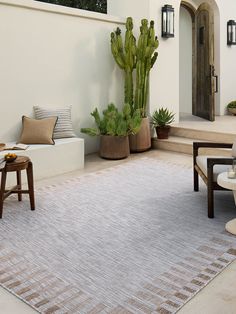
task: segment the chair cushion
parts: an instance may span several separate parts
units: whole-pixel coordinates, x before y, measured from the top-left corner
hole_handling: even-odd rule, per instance
[[[207,159],[210,158],[227,158],[224,156],[210,156],[200,155],[196,157],[196,162],[198,166],[202,171],[207,178]],[[214,182],[217,182],[217,178],[220,173],[225,172],[226,172],[230,165],[215,165],[213,168],[213,178]]]

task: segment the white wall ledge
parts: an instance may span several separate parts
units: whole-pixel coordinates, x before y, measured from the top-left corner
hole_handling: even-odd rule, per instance
[[[30,0],[0,0],[0,5],[4,5],[9,6],[22,8],[40,11],[56,14],[66,15],[88,19],[96,20],[105,22],[110,23],[115,23],[123,25],[125,24],[125,19],[106,14],[88,11],[64,6],[46,3],[38,1]]]

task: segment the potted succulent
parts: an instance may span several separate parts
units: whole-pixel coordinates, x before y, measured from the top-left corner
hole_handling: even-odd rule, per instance
[[[235,115],[236,115],[236,99],[235,101],[231,101],[227,106],[228,111],[232,114]]]
[[[159,44],[157,37],[155,36],[154,21],[150,21],[150,24],[146,18],[141,21],[140,34],[136,44],[136,39],[133,34],[133,21],[131,17],[128,17],[126,21],[126,31],[124,44],[121,34],[121,30],[117,27],[116,31],[111,33],[111,50],[114,58],[119,67],[124,70],[125,76],[125,84],[124,88],[125,94],[125,102],[130,104],[132,111],[138,110],[141,112],[142,120],[140,131],[136,134],[131,134],[129,138],[131,151],[136,152],[145,151],[151,147],[150,122],[147,116],[147,103],[149,88],[149,80],[150,72],[156,61],[158,54],[156,50]],[[136,70],[136,81],[134,85],[134,70]]]
[[[167,109],[168,108],[163,108],[163,107],[153,112],[155,113],[152,114],[152,124],[156,129],[157,137],[160,139],[167,139],[169,135],[170,127],[170,125],[173,121],[174,123],[174,118],[175,114]]]
[[[125,104],[122,111],[120,113],[112,102],[103,112],[103,116],[100,115],[97,108],[91,113],[95,121],[97,128],[82,128],[80,132],[93,136],[100,136],[100,151],[99,153],[102,158],[111,159],[122,159],[128,157],[130,153],[128,135],[137,133],[139,131],[141,124],[141,116],[139,111],[137,110],[131,114],[131,109],[129,104]]]

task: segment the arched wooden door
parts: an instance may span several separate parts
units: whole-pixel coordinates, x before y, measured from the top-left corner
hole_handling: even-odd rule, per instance
[[[194,110],[194,114],[200,117],[211,121],[215,121],[215,92],[217,92],[217,88],[215,88],[215,78],[218,79],[215,75],[214,64],[214,14],[211,8],[207,3],[202,3],[196,12],[196,102]]]

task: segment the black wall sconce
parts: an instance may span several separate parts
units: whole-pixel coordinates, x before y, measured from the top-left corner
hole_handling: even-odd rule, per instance
[[[230,45],[236,45],[236,21],[232,20],[229,20],[227,23],[227,44]]]
[[[174,36],[174,8],[170,5],[164,5],[166,6],[162,7],[162,37],[167,38],[173,38]]]

